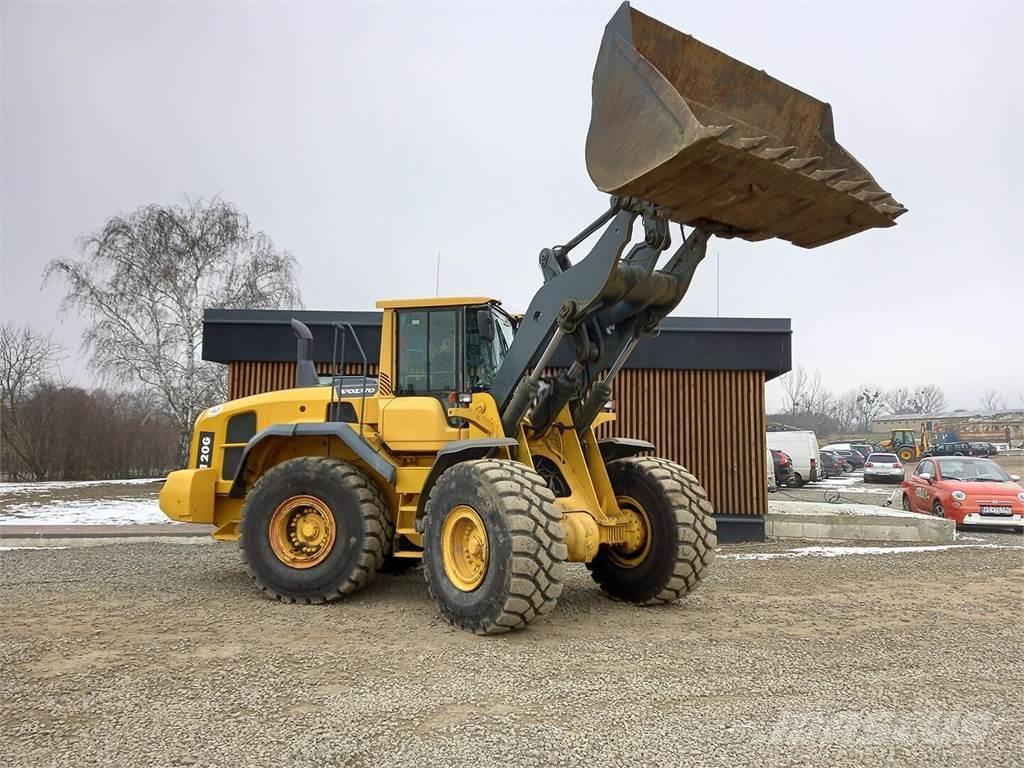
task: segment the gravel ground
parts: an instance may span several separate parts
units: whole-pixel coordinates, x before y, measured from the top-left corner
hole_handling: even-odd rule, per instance
[[[1021,651],[1024,592],[1024,536],[970,536],[971,547],[916,553],[758,559],[744,556],[786,550],[779,544],[724,548],[700,591],[677,605],[646,610],[608,601],[593,587],[585,570],[574,565],[560,605],[548,619],[512,636],[481,638],[454,630],[440,620],[418,570],[399,576],[383,576],[354,598],[328,607],[281,605],[260,598],[246,577],[234,547],[217,544],[138,544],[47,551],[0,551],[0,766],[354,766],[631,765],[786,766],[1020,766],[1024,748]]]

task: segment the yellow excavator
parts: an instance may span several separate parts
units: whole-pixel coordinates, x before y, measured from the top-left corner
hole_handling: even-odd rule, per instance
[[[623,4],[606,27],[595,67],[586,162],[595,185],[612,196],[607,210],[564,243],[540,250],[542,284],[523,315],[512,315],[493,297],[466,297],[384,301],[378,377],[341,376],[321,385],[310,356],[312,334],[296,320],[298,359],[295,387],[214,405],[196,421],[189,468],[170,474],[160,496],[161,508],[171,519],[215,525],[215,539],[238,542],[245,567],[260,590],[281,601],[322,604],[366,587],[377,573],[421,562],[428,588],[445,620],[474,633],[489,634],[518,629],[551,611],[561,594],[567,561],[585,563],[598,585],[612,597],[645,606],[675,601],[698,586],[714,556],[717,526],[705,489],[686,468],[655,455],[656,446],[636,439],[598,439],[594,427],[609,419],[612,384],[633,350],[682,300],[712,236],[758,241],[778,237],[809,249],[875,227],[889,227],[904,210],[834,138],[830,106]],[[546,371],[558,347],[572,351],[573,364],[554,375]],[[673,223],[680,226],[680,242],[672,249]]]
[[[916,460],[930,449],[930,434],[926,423],[922,422],[918,431],[908,427],[897,428],[891,431],[889,439],[881,441],[879,445],[886,451],[896,453],[900,459],[904,463]]]

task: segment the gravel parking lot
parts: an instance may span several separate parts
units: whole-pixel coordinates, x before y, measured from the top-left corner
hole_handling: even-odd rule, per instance
[[[418,571],[379,579],[355,599],[325,607],[281,605],[259,598],[245,576],[233,546],[214,544],[149,544],[0,552],[0,597],[4,606],[0,644],[0,764],[7,766],[273,766],[708,765],[1019,766],[1024,747],[1021,657],[1024,537],[1008,534],[977,537],[952,549],[829,557],[792,551],[778,544],[723,548],[704,587],[684,603],[657,609],[634,608],[602,598],[582,567],[574,568],[559,608],[547,620],[515,635],[484,639],[454,630],[439,619]]]

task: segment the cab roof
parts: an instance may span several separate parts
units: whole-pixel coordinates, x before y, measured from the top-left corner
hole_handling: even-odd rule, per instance
[[[380,309],[397,309],[443,307],[456,306],[469,306],[487,304],[493,304],[500,305],[500,300],[488,297],[433,297],[429,298],[397,299],[378,300],[375,306]]]

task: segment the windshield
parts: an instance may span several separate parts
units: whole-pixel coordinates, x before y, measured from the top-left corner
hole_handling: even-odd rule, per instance
[[[868,461],[880,463],[898,463],[899,461],[898,457],[894,454],[880,453],[873,453],[868,457]]]
[[[943,480],[953,480],[983,482],[1005,482],[1010,480],[1009,475],[997,463],[987,460],[967,460],[959,457],[955,458],[941,458],[937,460]]]
[[[466,354],[469,384],[472,391],[485,391],[492,387],[494,378],[510,347],[514,336],[514,329],[511,319],[502,312],[492,308],[491,315],[493,320],[494,334],[493,339],[489,341],[480,336],[476,313],[482,308],[477,307],[467,309],[467,350]]]

